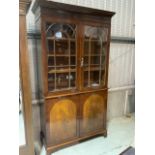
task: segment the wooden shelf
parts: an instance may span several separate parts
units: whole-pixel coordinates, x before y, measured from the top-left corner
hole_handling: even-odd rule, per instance
[[[51,40],[62,41],[67,41],[65,40],[69,41],[67,40],[73,41],[77,41],[75,39],[69,38],[60,38],[50,37],[46,37],[47,40]]]
[[[100,40],[98,39],[84,39],[84,41],[90,42],[88,41],[95,42],[100,42]],[[105,44],[108,42],[104,41],[101,43]]]
[[[100,67],[100,64],[84,64],[84,67],[90,67],[88,66],[93,67],[95,66],[96,68],[96,66]],[[101,66],[102,68],[102,65]]]
[[[48,54],[48,57],[63,57],[63,56],[67,57],[72,56],[77,56],[74,54],[70,54],[72,55],[66,54],[55,54],[57,55],[52,54]]]
[[[84,64],[84,68],[85,67],[91,66],[90,67],[96,66],[100,67],[100,64],[91,64],[87,65],[89,64]]]
[[[84,41],[97,41],[98,43],[99,39],[91,39],[85,38]]]
[[[73,90],[77,88],[75,87],[69,87],[67,88],[61,88],[57,89],[57,87],[55,90],[55,88],[50,91],[50,92],[54,92],[52,91],[56,92],[53,94],[60,93],[62,91]],[[60,96],[63,94],[59,95]]]
[[[61,69],[57,70],[51,70],[48,72],[49,74],[56,73],[63,73],[76,72],[76,69]]]
[[[56,68],[54,67],[59,68],[59,67],[61,68],[65,67],[63,68],[68,67],[68,68],[71,67],[76,67],[76,65],[65,65],[61,66],[63,65],[59,66],[55,66],[51,65],[51,67],[50,64],[48,67]]]
[[[91,68],[88,67],[83,69],[85,70],[83,71],[90,71],[88,70],[93,71],[100,71],[100,69],[100,67],[89,67]],[[103,69],[101,69],[101,70],[105,70]]]
[[[100,64],[90,64],[90,66],[100,66]]]
[[[105,58],[105,54],[91,54],[89,55],[88,53],[83,55],[85,56],[83,57],[95,56],[104,56]]]
[[[87,55],[87,57],[92,56],[102,56],[104,55],[98,54],[89,54],[91,55],[88,54],[84,54],[85,58]]]
[[[54,79],[52,79],[48,78],[48,82],[55,84],[54,83]]]

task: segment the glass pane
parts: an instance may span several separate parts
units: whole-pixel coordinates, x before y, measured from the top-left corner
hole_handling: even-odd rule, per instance
[[[102,70],[101,73],[101,85],[105,85],[104,84],[105,80],[104,82],[105,76],[105,70]]]
[[[55,51],[57,56],[57,54],[60,55],[68,55],[69,53],[69,49],[68,51],[69,46],[68,48],[69,44],[68,46],[68,40],[58,39],[56,40],[55,41]]]
[[[48,64],[49,66],[53,66],[54,64],[54,57],[53,56],[49,56],[48,59]]]
[[[76,73],[75,72],[71,72],[70,76],[69,77],[71,81],[71,87],[75,87],[76,83],[75,85],[76,75]]]
[[[54,79],[55,79],[54,75],[55,77],[54,73],[50,73],[49,75],[48,73],[48,89],[51,91],[55,89],[55,82]],[[53,69],[49,71],[51,71],[51,72],[55,70]]]
[[[69,86],[69,77],[68,79],[69,75],[68,73],[57,73],[56,76],[56,89],[62,89],[70,87]]]
[[[56,61],[56,66],[64,66],[69,65],[69,57],[64,57],[66,56],[62,57],[63,56],[59,57],[57,56],[55,57]]]
[[[95,87],[99,86],[99,71],[98,70],[96,71],[90,71],[90,85],[91,87]]]
[[[108,33],[108,29],[106,28],[101,27],[85,26],[84,29],[84,87],[102,87],[104,86],[105,76],[104,77],[105,72],[105,68],[106,62],[105,64],[106,58],[107,40]]]
[[[89,57],[88,56],[84,56],[84,66],[88,66],[89,62]]]
[[[76,45],[75,41],[71,41],[70,47],[71,53],[71,55],[76,56]]]
[[[90,54],[90,58],[91,60],[90,61],[91,65],[96,64],[98,64],[99,66],[100,62],[100,56],[91,56]]]
[[[76,57],[75,56],[71,56],[70,59],[70,64],[72,65],[76,65],[76,59],[75,61]]]
[[[84,87],[88,87],[89,86],[88,83],[88,71],[84,71]]]
[[[52,55],[54,54],[54,41],[52,40],[48,40],[47,45],[48,43],[48,53]]]
[[[76,60],[77,62],[76,55],[76,25],[72,24],[51,23],[50,23],[46,23],[46,36],[48,55],[47,54],[48,64],[48,89],[49,91],[53,91],[66,90],[74,88],[76,85]]]
[[[84,41],[84,54],[86,57],[89,53],[89,41],[90,40],[86,39]]]

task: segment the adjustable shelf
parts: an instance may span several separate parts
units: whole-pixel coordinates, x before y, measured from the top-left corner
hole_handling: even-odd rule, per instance
[[[69,54],[71,55],[67,54],[54,54],[56,55],[52,54],[48,54],[48,57],[61,57],[66,56],[64,57],[76,56],[75,54]]]
[[[58,73],[63,73],[76,72],[76,69],[61,69],[57,70],[51,70],[48,72],[49,74]]]

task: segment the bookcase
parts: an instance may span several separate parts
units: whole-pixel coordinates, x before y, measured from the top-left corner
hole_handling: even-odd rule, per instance
[[[48,155],[53,152],[59,149],[79,142],[82,140],[99,135],[107,136],[106,123],[107,99],[107,86],[110,40],[111,22],[111,18],[115,13],[106,11],[83,7],[60,3],[50,1],[36,0],[32,9],[35,15],[35,19],[36,28],[41,34],[41,62],[42,69],[41,73],[43,86],[43,91],[42,95],[44,98],[44,102],[41,106],[41,139],[45,146]]]

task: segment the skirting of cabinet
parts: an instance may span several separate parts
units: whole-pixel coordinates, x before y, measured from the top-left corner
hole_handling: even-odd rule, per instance
[[[57,145],[49,147],[44,146],[46,147],[46,149],[47,155],[49,155],[54,152],[59,150],[60,149],[67,147],[65,146],[70,146],[76,144],[77,144],[83,141],[94,137],[97,136],[104,135],[102,136],[107,137],[107,130],[99,130],[95,132],[93,132],[85,136],[77,138],[67,142]]]

